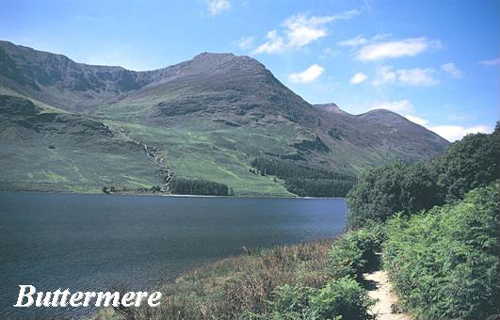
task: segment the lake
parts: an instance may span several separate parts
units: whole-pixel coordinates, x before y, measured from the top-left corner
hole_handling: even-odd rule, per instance
[[[122,196],[57,194],[36,193],[0,193],[0,319],[46,319],[55,315],[79,317],[93,312],[87,308],[12,308],[16,302],[20,284],[32,284],[40,291],[51,291],[68,288],[72,291],[101,291],[115,288],[121,291],[146,290],[164,283],[183,272],[205,263],[229,256],[242,254],[242,245],[249,248],[267,247],[336,236],[344,228],[347,209],[345,199],[290,199]]]

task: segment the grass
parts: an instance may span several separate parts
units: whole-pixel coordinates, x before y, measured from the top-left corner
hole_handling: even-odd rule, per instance
[[[265,196],[286,197],[295,196],[285,189],[282,181],[254,174],[249,171],[253,157],[249,155],[258,152],[265,152],[272,149],[276,152],[287,146],[288,142],[281,140],[288,135],[293,128],[282,127],[276,128],[274,132],[260,128],[215,128],[213,123],[196,121],[196,124],[183,122],[182,126],[155,127],[134,123],[108,120],[104,122],[110,127],[125,131],[128,138],[155,146],[164,151],[168,164],[178,177],[190,179],[202,179],[222,183],[232,187],[237,196]]]
[[[112,137],[98,134],[83,134],[75,138],[72,134],[60,132],[44,131],[34,132],[21,127],[9,126],[0,131],[2,154],[0,161],[0,174],[2,178],[2,189],[21,190],[65,191],[70,192],[99,193],[103,186],[108,186],[112,185],[133,188],[156,185],[161,182],[157,175],[158,169],[151,161],[146,158],[143,151],[136,149]],[[79,128],[73,121],[68,121],[66,125],[75,128]]]
[[[181,320],[229,319],[233,320],[238,319],[246,312],[266,314],[271,312],[269,301],[274,299],[274,289],[286,285],[301,285],[316,288],[320,288],[328,283],[329,277],[326,270],[328,253],[331,247],[331,240],[321,240],[290,246],[282,246],[263,251],[255,250],[249,255],[228,258],[199,268],[180,277],[160,289],[163,294],[163,301],[159,308],[132,308],[128,310],[134,313],[126,315],[110,310],[105,310],[96,315],[92,320],[128,319],[158,319]]]
[[[350,255],[339,251],[347,241],[360,251],[360,255],[352,260],[353,264],[362,267],[366,262],[365,255],[372,252],[374,247],[366,245],[377,236],[372,231],[358,231],[345,234],[338,241],[320,240],[293,245],[286,245],[264,250],[247,250],[247,255],[227,258],[201,267],[180,277],[158,289],[163,293],[162,304],[155,308],[147,306],[136,308],[122,308],[101,310],[92,320],[226,320],[246,319],[251,320],[323,320],[328,319],[343,320],[368,320],[374,317],[367,312],[373,303],[368,297],[361,281],[357,280],[355,275],[359,270],[347,275],[336,270],[346,270],[344,259],[353,259]],[[332,255],[338,255],[339,259],[332,259]]]

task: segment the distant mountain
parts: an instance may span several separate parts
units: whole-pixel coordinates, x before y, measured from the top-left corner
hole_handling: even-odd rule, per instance
[[[346,114],[348,113],[338,107],[335,103],[330,103],[328,104],[316,104],[313,106],[319,109],[333,113]]]
[[[238,195],[290,195],[289,180],[256,173],[251,164],[257,158],[270,160],[282,167],[321,170],[347,175],[357,175],[367,168],[400,159],[410,162],[428,158],[444,150],[448,142],[430,131],[390,111],[376,110],[360,115],[350,115],[334,104],[312,106],[282,84],[260,63],[253,58],[224,54],[203,53],[188,61],[155,71],[137,72],[118,67],[94,66],[74,62],[66,57],[0,41],[0,138],[0,172],[3,188],[42,190],[96,191],[105,186],[141,188],[164,184],[166,170],[176,177],[203,179],[228,184]]]

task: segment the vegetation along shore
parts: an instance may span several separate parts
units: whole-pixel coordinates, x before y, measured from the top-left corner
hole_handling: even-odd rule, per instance
[[[348,194],[349,213],[347,230],[337,239],[282,246],[267,250],[248,250],[245,255],[225,259],[187,273],[161,288],[167,301],[158,308],[103,309],[92,320],[127,319],[211,320],[220,319],[273,319],[277,320],[318,319],[354,320],[376,319],[496,319],[500,313],[499,267],[500,197],[500,133],[498,124],[494,133],[470,135],[450,146],[443,154],[428,161],[409,165],[399,162],[367,171]],[[390,297],[390,314],[383,313],[376,307],[382,305],[371,297]],[[387,283],[374,279],[387,276]]]

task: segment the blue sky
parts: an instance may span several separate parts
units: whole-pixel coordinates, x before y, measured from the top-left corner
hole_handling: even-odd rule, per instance
[[[264,63],[282,82],[311,103],[334,102],[346,111],[357,114],[377,107],[391,109],[431,129],[450,140],[457,139],[469,132],[490,132],[499,118],[499,0],[422,0],[418,1],[330,0],[313,1],[243,0],[143,1],[85,0],[80,1],[60,0],[17,1],[4,0],[0,14],[0,39],[52,52],[64,54],[77,61],[92,64],[119,65],[136,70],[146,70],[164,67],[189,59],[201,52],[232,52],[239,55],[249,55]]]

